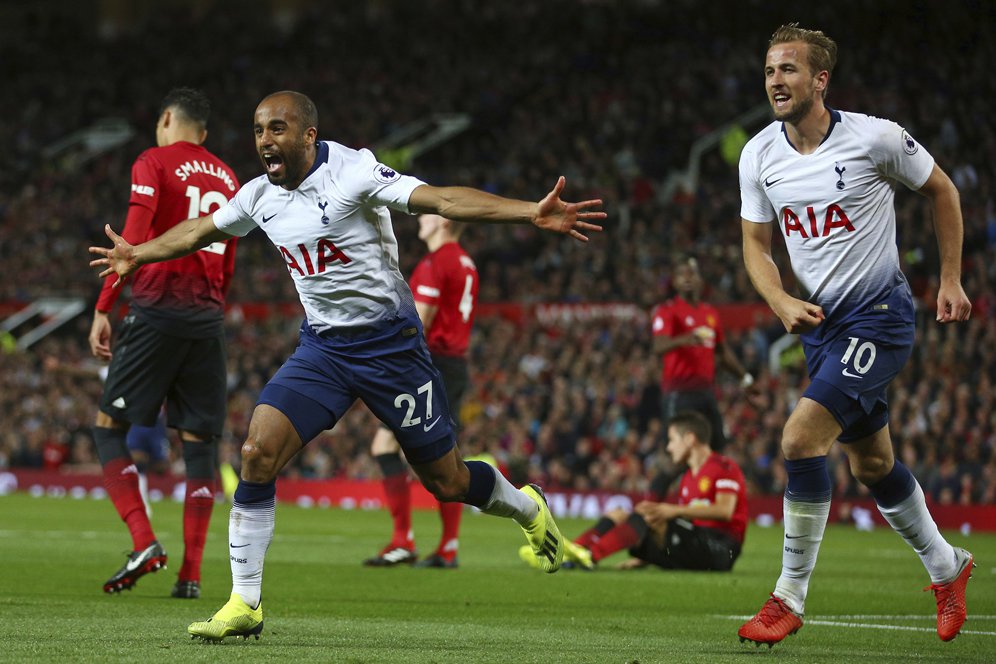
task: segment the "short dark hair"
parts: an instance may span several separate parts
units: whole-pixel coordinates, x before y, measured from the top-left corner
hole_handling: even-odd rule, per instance
[[[198,125],[202,128],[206,128],[210,115],[210,103],[206,95],[197,89],[185,87],[178,87],[171,90],[162,100],[159,110],[159,118],[166,110],[171,109],[182,117],[181,119]]]
[[[290,98],[299,118],[305,127],[314,127],[317,131],[318,125],[318,115],[317,108],[313,101],[306,95],[297,91],[287,90],[272,93],[266,96],[264,100],[279,96],[285,96]]]
[[[692,433],[700,443],[708,444],[711,439],[712,427],[707,418],[699,412],[685,410],[677,413],[668,420],[668,427],[674,427],[681,433]]]
[[[821,31],[800,28],[798,22],[781,25],[773,34],[769,42],[769,48],[777,44],[799,41],[808,44],[808,64],[814,76],[825,69],[831,76],[837,60],[837,46],[835,42]],[[822,91],[825,98],[829,86]]]

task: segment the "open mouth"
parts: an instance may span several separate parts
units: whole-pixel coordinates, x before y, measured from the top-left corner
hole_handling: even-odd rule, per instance
[[[284,162],[279,155],[272,153],[263,153],[261,156],[267,174],[272,175],[276,174],[282,167]]]
[[[772,97],[775,107],[780,109],[785,107],[789,103],[790,99],[789,95],[782,93],[775,93]]]

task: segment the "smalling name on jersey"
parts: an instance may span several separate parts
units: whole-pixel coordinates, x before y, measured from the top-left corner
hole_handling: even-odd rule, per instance
[[[226,185],[230,191],[235,191],[236,187],[230,175],[224,170],[213,164],[197,160],[186,162],[178,167],[175,171],[176,176],[183,182],[191,175],[197,173],[201,173],[214,176],[222,180]]]

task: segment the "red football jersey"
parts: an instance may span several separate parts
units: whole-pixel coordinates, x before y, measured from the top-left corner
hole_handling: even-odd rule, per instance
[[[678,296],[657,307],[652,314],[652,331],[654,336],[682,336],[700,328],[711,330],[711,337],[702,345],[682,346],[663,355],[661,387],[666,391],[686,389],[704,389],[712,386],[715,375],[715,349],[724,339],[717,310],[711,305],[701,302],[695,307]]]
[[[748,517],[745,483],[744,477],[741,470],[733,460],[714,452],[709,457],[697,473],[692,473],[690,469],[683,473],[680,484],[678,505],[704,504],[709,505],[715,504],[717,494],[724,492],[734,493],[736,497],[736,507],[731,521],[693,520],[694,526],[707,527],[727,533],[741,543],[744,539]]]
[[[465,357],[469,348],[471,330],[475,317],[479,283],[475,263],[456,242],[448,242],[423,258],[416,267],[410,280],[410,286],[416,301],[437,307],[437,311],[426,334],[430,353],[451,357]]]
[[[161,235],[181,221],[206,215],[225,205],[238,192],[239,184],[230,167],[203,147],[187,142],[178,142],[167,146],[148,149],[139,156],[133,165],[128,217],[121,235],[131,244],[141,243]],[[144,265],[130,277],[132,310],[163,331],[185,337],[207,336],[221,330],[226,292],[234,269],[236,238],[215,243],[190,255],[163,262]],[[111,275],[104,284],[95,309],[106,312],[111,310],[121,290],[112,288],[117,276]]]

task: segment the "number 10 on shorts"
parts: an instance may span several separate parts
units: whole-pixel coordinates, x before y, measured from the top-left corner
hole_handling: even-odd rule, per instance
[[[866,374],[871,368],[875,361],[877,353],[877,349],[873,342],[867,341],[859,344],[860,340],[856,337],[849,337],[850,343],[841,359],[841,364],[848,365],[853,358],[853,368],[861,375]],[[844,375],[850,375],[846,367],[843,371]]]

